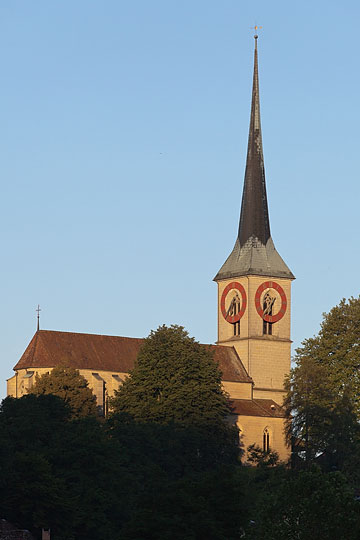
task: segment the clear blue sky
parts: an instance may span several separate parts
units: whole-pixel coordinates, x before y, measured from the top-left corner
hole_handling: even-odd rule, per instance
[[[259,42],[260,85],[263,140],[272,235],[277,249],[298,279],[293,284],[292,327],[294,346],[318,331],[322,314],[345,297],[359,295],[359,106],[360,84],[358,27],[360,4],[356,1],[328,1],[168,0],[64,0],[60,2],[15,0],[0,3],[0,68],[1,268],[0,397],[5,395],[5,382],[36,329],[36,304],[41,304],[41,328],[142,337],[161,324],[180,323],[201,342],[216,341],[216,286],[212,279],[233,247],[237,231],[245,162],[250,108],[254,23],[263,26]]]

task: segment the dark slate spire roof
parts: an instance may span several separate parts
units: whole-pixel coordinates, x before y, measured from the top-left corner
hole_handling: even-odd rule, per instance
[[[238,235],[232,252],[214,279],[218,280],[252,274],[272,277],[295,278],[276,250],[271,237],[267,200],[261,130],[258,67],[257,34],[255,40],[254,65],[252,99],[247,158]]]
[[[261,125],[260,118],[259,83],[258,74],[257,41],[255,38],[254,65],[252,99],[250,122],[248,145],[247,158],[243,192],[238,236],[241,248],[251,236],[256,237],[264,246],[270,237],[270,227],[266,191],[264,163],[262,143]]]

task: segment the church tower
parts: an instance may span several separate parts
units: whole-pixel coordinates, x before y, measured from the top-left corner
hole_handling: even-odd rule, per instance
[[[271,237],[266,190],[260,118],[257,37],[255,34],[254,65],[251,112],[246,166],[238,234],[234,248],[214,279],[218,284],[218,344],[231,346],[235,348],[250,377],[254,380],[253,398],[271,399],[281,405],[283,400],[284,392],[283,387],[285,375],[290,371],[291,342],[290,335],[291,282],[295,277],[276,250]]]

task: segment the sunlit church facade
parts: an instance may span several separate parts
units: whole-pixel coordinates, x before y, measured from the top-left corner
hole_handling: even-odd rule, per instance
[[[254,443],[266,451],[270,448],[278,452],[281,460],[287,461],[290,453],[285,441],[284,430],[284,412],[282,406],[284,395],[284,379],[290,370],[290,324],[291,284],[294,276],[276,250],[270,232],[261,134],[257,50],[257,35],[255,37],[253,85],[248,148],[239,227],[233,250],[214,278],[218,288],[218,337],[216,345],[208,346],[214,350],[214,359],[221,369],[224,389],[230,396],[234,420],[240,428],[244,447]],[[14,368],[15,375],[8,380],[7,393],[15,397],[20,397],[28,392],[35,380],[35,376],[48,372],[57,365],[67,362],[74,367],[86,378],[96,397],[99,409],[103,414],[107,414],[107,402],[133,367],[143,340],[136,338],[42,330],[38,329],[22,356]]]

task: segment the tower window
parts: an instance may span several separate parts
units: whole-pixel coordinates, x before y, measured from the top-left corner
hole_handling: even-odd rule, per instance
[[[273,323],[270,323],[266,321],[263,321],[263,334],[266,335],[272,335],[272,329]]]
[[[232,316],[234,316],[240,313],[241,303],[240,297],[239,296],[237,292],[235,292],[235,294],[231,302],[227,313]],[[239,336],[240,334],[240,320],[236,321],[238,322],[233,323],[233,330],[234,336]]]
[[[271,295],[269,289],[265,294],[263,300],[263,316],[272,316],[273,314],[273,307],[276,300],[276,296]],[[266,335],[272,335],[272,327],[273,323],[268,322],[265,320],[263,320],[263,334]]]

